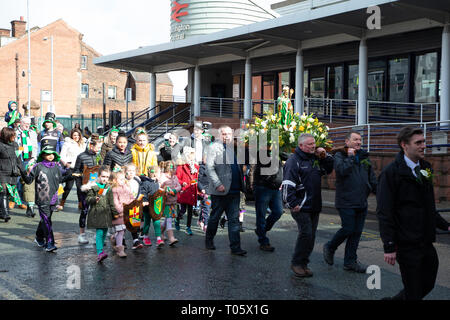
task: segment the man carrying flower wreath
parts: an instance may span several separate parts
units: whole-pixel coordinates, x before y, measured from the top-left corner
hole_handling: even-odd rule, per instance
[[[436,239],[436,230],[438,215],[436,211],[434,193],[432,181],[432,171],[430,163],[424,160],[425,140],[423,130],[405,127],[400,132],[396,140],[401,149],[395,160],[384,169],[380,176],[377,191],[377,214],[379,221],[380,235],[384,245],[384,259],[388,264],[393,265],[398,261],[402,278],[404,289],[394,297],[384,299],[405,300],[422,300],[434,287],[439,263],[437,254],[433,244]]]

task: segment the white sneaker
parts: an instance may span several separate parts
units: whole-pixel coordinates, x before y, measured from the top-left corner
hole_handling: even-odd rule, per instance
[[[90,242],[87,239],[85,234],[83,233],[84,234],[80,234],[78,238],[79,245],[80,244],[87,244]]]

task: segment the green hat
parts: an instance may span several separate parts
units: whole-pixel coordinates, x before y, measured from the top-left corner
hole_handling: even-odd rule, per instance
[[[56,117],[54,113],[50,112],[47,112],[45,116],[45,119],[42,125],[43,125],[43,128],[46,122],[49,122],[53,124],[53,128],[56,128],[57,126],[55,120]]]
[[[59,162],[60,160],[60,156],[56,151],[56,145],[52,144],[53,143],[48,141],[50,140],[43,140],[41,143],[42,147],[41,151],[38,157],[37,162],[42,162],[43,160],[43,154],[54,154],[55,158],[54,160],[55,162]]]

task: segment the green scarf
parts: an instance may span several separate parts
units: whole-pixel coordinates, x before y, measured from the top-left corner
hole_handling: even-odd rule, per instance
[[[29,160],[31,157],[33,146],[28,144],[29,134],[29,132],[24,130],[23,132],[22,130],[22,138],[23,156],[23,160]]]

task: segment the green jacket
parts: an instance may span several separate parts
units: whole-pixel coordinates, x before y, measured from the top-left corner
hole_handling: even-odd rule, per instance
[[[88,183],[87,185],[83,185],[84,192],[87,192],[86,201],[89,207],[89,210],[87,218],[87,229],[96,229],[107,228],[112,227],[112,221],[114,216],[119,214],[115,208],[113,198],[112,187],[107,184],[102,194],[98,203],[97,204],[96,198],[98,195],[100,188],[96,183]]]

